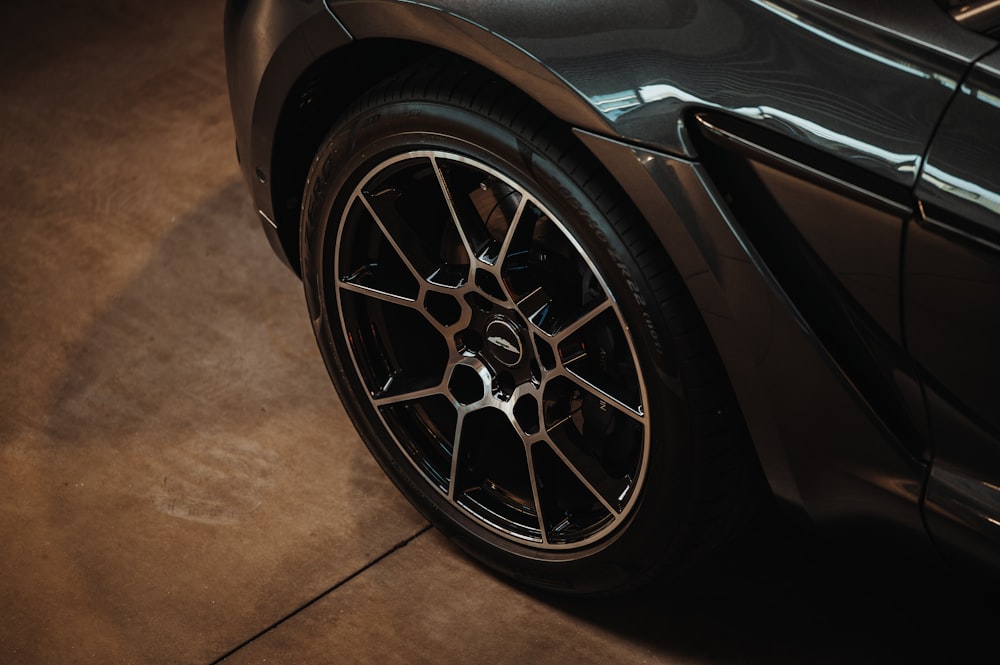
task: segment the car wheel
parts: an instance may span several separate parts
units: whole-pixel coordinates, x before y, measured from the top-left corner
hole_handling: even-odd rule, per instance
[[[380,84],[339,119],[314,159],[305,192],[301,239],[303,280],[319,348],[344,405],[373,456],[411,502],[456,543],[494,569],[535,586],[585,595],[627,589],[668,567],[681,566],[729,538],[745,516],[753,465],[740,417],[709,336],[675,269],[629,201],[566,129],[505,83],[469,66],[424,66]]]

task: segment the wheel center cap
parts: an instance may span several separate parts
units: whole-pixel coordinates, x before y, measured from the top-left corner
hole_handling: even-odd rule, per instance
[[[485,348],[489,356],[508,367],[515,367],[522,360],[522,348],[520,338],[514,325],[503,319],[496,318],[491,321],[485,328],[486,338]]]

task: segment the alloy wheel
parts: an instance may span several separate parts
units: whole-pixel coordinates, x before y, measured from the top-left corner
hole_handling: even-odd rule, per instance
[[[427,150],[395,155],[369,167],[349,198],[337,233],[333,265],[336,305],[351,361],[375,413],[424,483],[476,524],[511,542],[546,550],[566,550],[592,544],[617,531],[639,499],[649,453],[650,425],[642,372],[627,325],[606,282],[568,228],[527,186],[483,163],[449,151]]]

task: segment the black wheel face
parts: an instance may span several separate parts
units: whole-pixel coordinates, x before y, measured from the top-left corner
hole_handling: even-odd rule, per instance
[[[566,552],[596,543],[621,529],[638,500],[648,462],[650,433],[647,398],[635,347],[612,292],[565,222],[528,185],[475,160],[443,149],[394,154],[366,170],[344,206],[326,279],[328,299],[334,295],[349,358],[344,366],[354,370],[378,419],[421,482],[433,488],[436,497],[476,525],[519,545]]]

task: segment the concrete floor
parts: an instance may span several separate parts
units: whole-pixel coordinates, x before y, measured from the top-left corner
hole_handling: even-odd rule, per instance
[[[0,4],[0,529],[0,663],[685,663],[819,663],[960,662],[996,637],[1000,614],[974,592],[950,592],[947,579],[931,578],[932,595],[923,590],[927,575],[917,567],[860,551],[836,552],[776,520],[684,581],[612,601],[570,602],[516,588],[471,563],[424,523],[383,477],[350,426],[324,373],[308,324],[299,282],[270,253],[237,172],[224,78],[220,3],[8,0]]]

